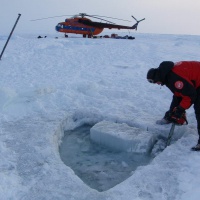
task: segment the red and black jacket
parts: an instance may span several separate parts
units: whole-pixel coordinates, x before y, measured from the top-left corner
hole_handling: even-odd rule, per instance
[[[170,67],[166,67],[161,64],[158,69],[160,74],[162,78],[161,82],[167,86],[172,92],[174,96],[181,99],[180,102],[179,106],[180,106],[184,109],[188,109],[195,101],[197,94],[196,90],[198,89],[196,88],[200,88],[200,62],[192,61],[183,61],[181,62],[175,63],[174,66]]]

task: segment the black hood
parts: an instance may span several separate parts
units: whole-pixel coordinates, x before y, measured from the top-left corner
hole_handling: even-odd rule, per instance
[[[168,74],[174,66],[174,63],[170,61],[163,61],[159,66],[157,69],[158,69],[155,77],[157,82],[158,82],[158,81],[162,83],[163,86],[166,82],[166,79]]]

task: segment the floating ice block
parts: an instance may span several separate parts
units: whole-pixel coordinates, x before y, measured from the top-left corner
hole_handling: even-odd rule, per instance
[[[155,143],[155,137],[150,133],[146,131],[139,129],[140,128],[131,127],[124,123],[123,124],[110,122],[108,121],[101,121],[93,126],[90,130],[90,136],[91,140],[97,143],[105,146],[113,150],[117,150],[121,151],[139,153],[148,153],[152,148]]]

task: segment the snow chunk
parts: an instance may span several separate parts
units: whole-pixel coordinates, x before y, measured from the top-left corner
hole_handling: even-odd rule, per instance
[[[131,127],[124,123],[123,124],[115,123],[107,121],[102,121],[94,125],[90,130],[90,137],[93,141],[102,145],[104,145],[114,150],[125,151],[125,152],[144,153],[148,153],[152,148],[155,143],[155,138],[153,135],[146,131],[144,131],[134,127]]]

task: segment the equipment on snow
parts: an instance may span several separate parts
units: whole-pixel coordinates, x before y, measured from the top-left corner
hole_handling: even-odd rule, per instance
[[[21,15],[22,14],[18,14],[18,17],[16,21],[10,34],[4,47],[2,51],[0,57],[0,61],[1,59],[3,54],[9,41],[16,26]]]
[[[156,121],[156,124],[161,125],[163,125],[171,123],[173,123],[164,118],[161,119]]]
[[[175,123],[172,123],[172,127],[171,125],[170,131],[166,142],[166,147],[170,145],[172,137],[174,133],[175,125]]]

